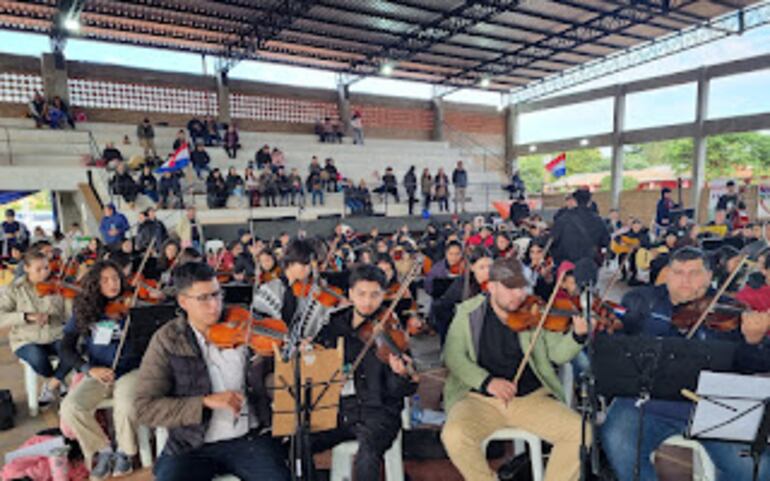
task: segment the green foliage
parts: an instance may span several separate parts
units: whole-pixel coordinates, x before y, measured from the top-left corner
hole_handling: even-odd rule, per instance
[[[622,190],[624,191],[635,190],[639,183],[635,178],[628,176],[623,176],[622,181]],[[602,178],[600,188],[603,191],[610,191],[611,176],[608,175]]]

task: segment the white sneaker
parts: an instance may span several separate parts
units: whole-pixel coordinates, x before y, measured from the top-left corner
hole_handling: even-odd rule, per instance
[[[48,383],[44,383],[42,391],[38,397],[38,404],[41,406],[45,406],[50,404],[56,401],[57,397],[56,392],[49,387]]]

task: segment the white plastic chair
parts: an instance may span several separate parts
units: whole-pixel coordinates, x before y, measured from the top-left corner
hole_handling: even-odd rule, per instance
[[[149,468],[153,465],[152,451],[150,441],[150,428],[140,424],[137,428],[137,439],[140,461],[143,468]],[[112,409],[114,406],[114,402],[111,397],[100,402],[97,406],[97,410],[108,409]]]
[[[667,439],[663,444],[668,445],[689,448],[693,451],[693,473],[694,481],[716,481],[716,468],[704,447],[699,443],[695,441],[687,439],[679,435]]]
[[[206,241],[204,251],[204,255],[210,252],[216,253],[219,250],[225,247],[225,243],[219,239],[214,239]]]
[[[20,362],[24,370],[24,378],[29,414],[31,417],[35,417],[39,414],[38,391],[38,375],[30,365],[21,359]]]
[[[543,481],[544,475],[544,467],[542,451],[542,442],[540,438],[524,430],[513,428],[504,428],[496,431],[484,441],[482,446],[485,451],[490,441],[513,441],[516,453],[523,452],[523,442],[529,445],[531,461],[532,477],[533,481]]]
[[[348,481],[352,479],[352,471],[353,459],[358,449],[358,442],[354,441],[348,441],[339,444],[332,449],[332,462],[330,476],[330,481]],[[386,481],[404,481],[404,473],[402,451],[402,434],[400,431],[391,447],[384,455],[385,475]]]

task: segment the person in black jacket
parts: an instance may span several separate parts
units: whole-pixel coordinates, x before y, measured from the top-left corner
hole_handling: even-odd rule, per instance
[[[369,349],[358,366],[352,365],[365,346],[358,334],[363,325],[378,321],[377,316],[382,313],[386,284],[385,276],[381,269],[372,265],[362,265],[351,270],[349,296],[352,303],[351,307],[335,313],[315,338],[315,342],[327,348],[336,348],[339,338],[344,342],[344,362],[354,369],[352,379],[344,386],[340,403],[337,429],[314,434],[311,439],[313,452],[321,452],[347,440],[355,440],[360,444],[353,466],[353,480],[374,480],[379,478],[384,454],[391,446],[401,429],[400,413],[403,408],[403,399],[416,391],[416,376],[410,376],[411,359],[405,354],[398,355],[390,354],[387,363],[378,358],[374,349]]]
[[[375,193],[379,194],[386,199],[388,194],[393,195],[396,203],[399,203],[399,198],[397,186],[397,180],[393,172],[392,167],[387,167],[385,173],[382,177],[382,185],[375,189]]]
[[[417,202],[416,196],[415,196],[417,188],[417,181],[415,171],[415,166],[411,166],[407,172],[404,176],[403,180],[403,184],[408,198],[408,203],[409,215],[413,215],[413,210],[414,206]]]
[[[558,266],[563,260],[568,260],[576,264],[583,259],[596,259],[599,250],[609,244],[609,234],[605,224],[598,214],[592,211],[589,207],[591,196],[589,190],[581,189],[573,193],[577,207],[565,211],[555,220],[552,234],[554,239],[552,247],[555,260]]]
[[[121,196],[130,204],[134,203],[139,192],[139,188],[131,175],[128,171],[125,163],[119,162],[117,166],[116,171],[113,177],[110,181],[110,186],[113,194]]]
[[[196,144],[195,149],[191,153],[191,160],[198,179],[202,179],[202,174],[204,171],[211,172],[211,168],[209,167],[210,161],[209,155],[202,144]]]
[[[103,151],[102,156],[102,160],[108,164],[113,161],[123,161],[124,159],[120,150],[116,148],[113,142],[107,142]]]
[[[158,182],[149,165],[145,165],[139,178],[139,186],[141,190],[141,193],[150,198],[153,202],[158,203],[159,201],[158,186]]]
[[[443,295],[432,303],[429,318],[433,327],[439,333],[442,347],[443,345],[451,322],[454,317],[456,305],[485,291],[487,282],[489,278],[489,270],[494,258],[492,252],[484,247],[475,247],[467,258],[471,269],[465,274],[455,279]]]
[[[139,225],[135,242],[135,246],[138,251],[144,251],[151,246],[155,249],[155,253],[159,252],[168,235],[166,228],[163,222],[157,219],[155,209],[151,207],[144,211],[145,220]]]
[[[183,208],[183,199],[179,177],[182,172],[164,172],[160,180],[159,192],[160,198],[160,208],[167,208],[169,195],[173,194],[176,199],[175,203],[177,208]]]
[[[209,208],[223,208],[225,207],[228,195],[227,186],[219,168],[215,168],[206,180],[207,192],[207,201]]]

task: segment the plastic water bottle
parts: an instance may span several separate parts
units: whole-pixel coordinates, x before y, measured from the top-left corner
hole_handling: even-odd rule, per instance
[[[412,398],[411,405],[410,418],[412,426],[416,426],[421,424],[423,416],[423,411],[421,406],[420,397],[417,393]]]

